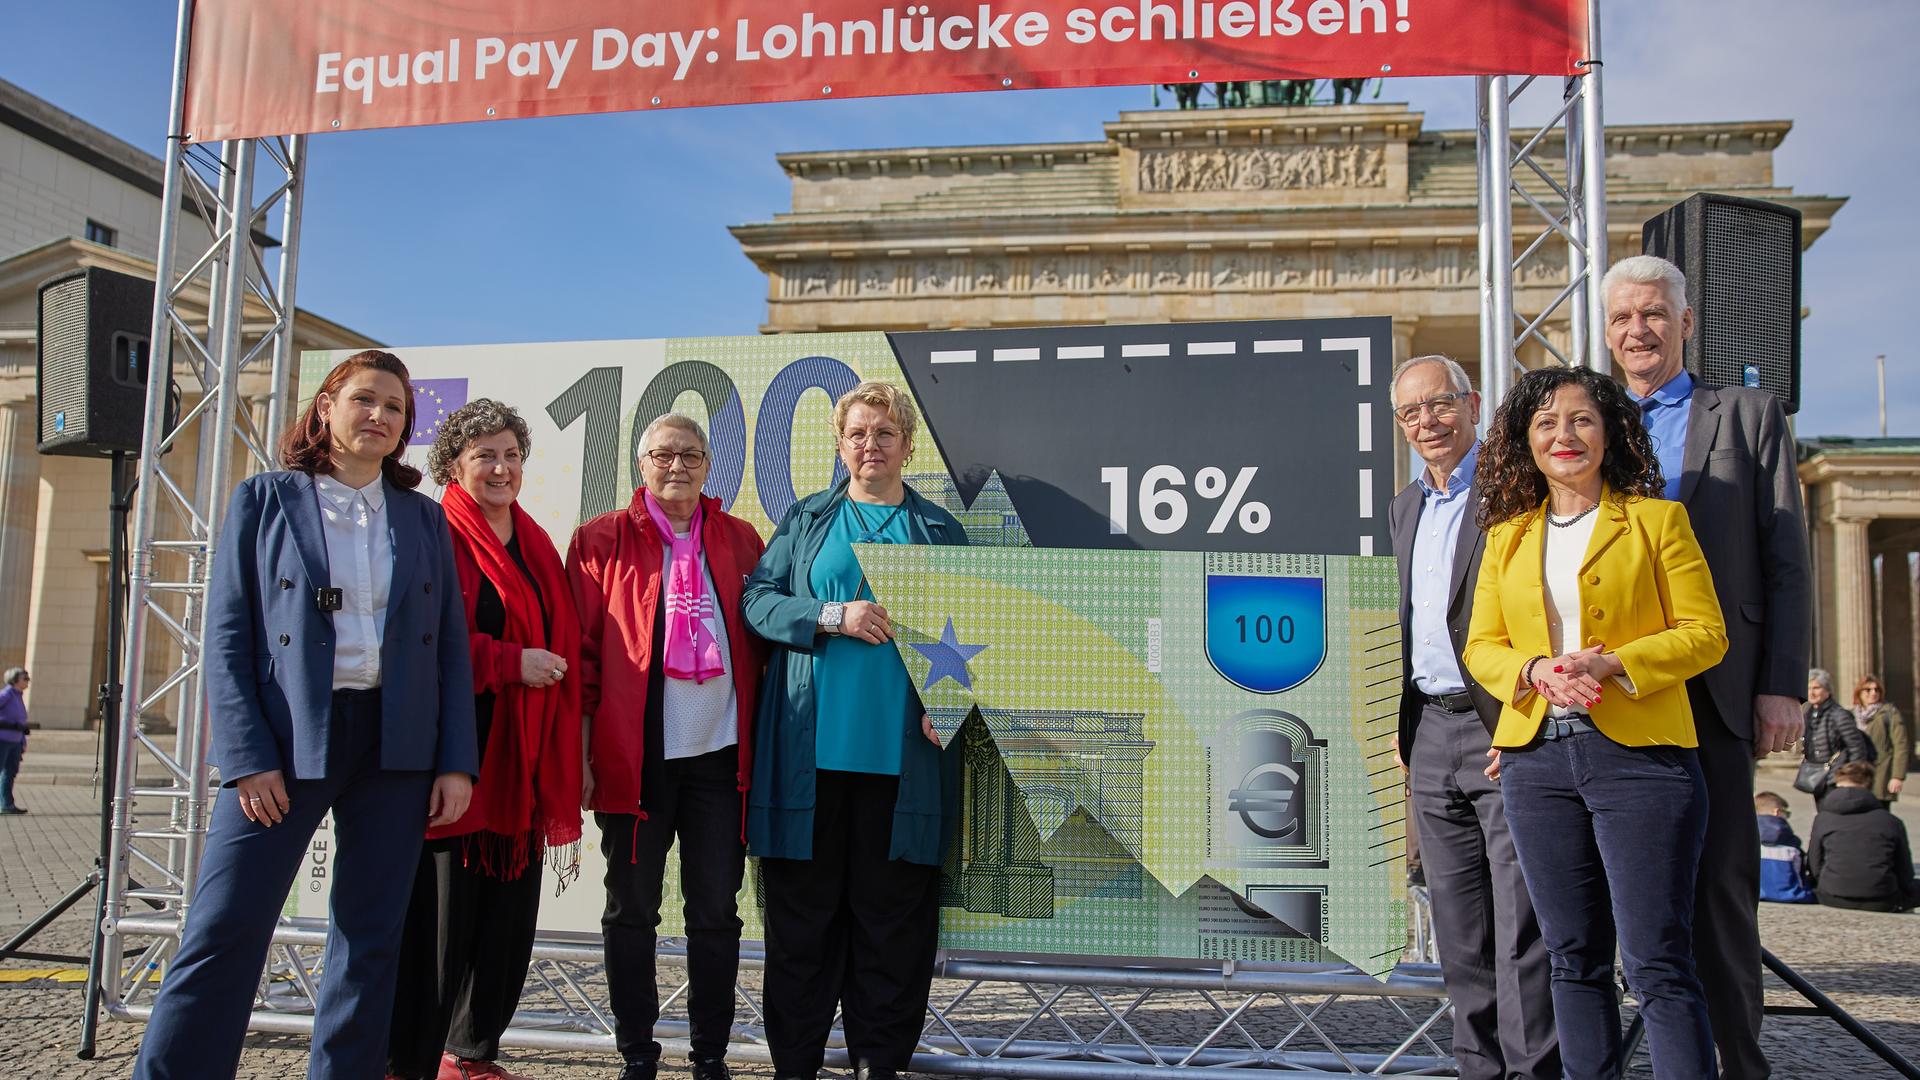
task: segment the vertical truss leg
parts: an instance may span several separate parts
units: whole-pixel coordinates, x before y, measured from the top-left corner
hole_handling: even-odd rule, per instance
[[[1529,76],[1514,87],[1509,76],[1476,78],[1479,191],[1482,386],[1486,421],[1509,387],[1523,347],[1536,344],[1552,361],[1607,370],[1610,363],[1604,340],[1604,296],[1599,284],[1607,265],[1607,228],[1598,0],[1588,0],[1589,36],[1582,74],[1566,80],[1545,124],[1514,132],[1511,108],[1540,80]],[[1520,300],[1517,282],[1532,290],[1558,289],[1544,304]],[[1548,252],[1565,251],[1565,272],[1539,273]],[[1558,155],[1548,157],[1558,139]]]
[[[306,142],[299,137],[190,146],[183,128],[184,90],[194,0],[181,0],[176,30],[175,75],[163,173],[162,210],[151,333],[156,377],[149,379],[141,450],[136,465],[121,714],[113,773],[104,926],[108,932],[102,1002],[114,1016],[127,1017],[128,995],[150,992],[152,980],[121,977],[129,948],[120,927],[135,902],[161,908],[163,945],[175,938],[192,899],[211,805],[203,648],[205,592],[226,505],[238,477],[272,465],[270,436],[286,423],[291,376],[294,299]],[[281,213],[280,263],[272,272],[258,241],[277,206]],[[140,730],[140,718],[169,713],[178,732],[170,747]],[[163,787],[136,789],[142,760],[157,762],[168,779]],[[183,204],[207,226],[208,243],[188,249],[183,239],[199,232],[183,218]],[[149,888],[136,885],[129,874],[134,857],[160,871]],[[171,379],[177,377],[184,402],[175,427],[167,429]],[[248,326],[265,323],[265,333],[248,341]],[[171,949],[148,950],[146,956],[170,955]],[[137,932],[156,934],[150,919]]]

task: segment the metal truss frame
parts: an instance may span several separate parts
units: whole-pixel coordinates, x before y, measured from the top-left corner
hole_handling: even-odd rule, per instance
[[[206,687],[202,662],[205,596],[225,507],[238,474],[273,467],[277,437],[286,417],[293,352],[294,298],[306,156],[304,136],[226,142],[216,147],[189,147],[182,125],[192,2],[183,0],[179,8],[150,337],[153,377],[148,378],[142,441],[136,468],[128,588],[128,622],[121,662],[122,708],[115,727],[117,756],[112,776],[111,837],[103,920],[102,1001],[110,1015],[122,1016],[126,931],[120,924],[133,902],[161,907],[175,926],[190,907],[211,805],[207,759]],[[211,237],[204,249],[190,251],[183,242],[183,203],[191,203]],[[142,729],[141,718],[162,711],[179,721],[170,744]],[[169,426],[170,379],[161,372],[176,374],[194,399]],[[278,266],[268,271],[266,224],[276,209],[282,214]],[[265,367],[269,382],[263,400],[244,400],[240,377]],[[141,970],[152,970],[176,938],[169,935],[141,954]],[[266,312],[266,327],[248,342],[249,305]],[[157,765],[164,780],[158,786],[138,787],[142,764]],[[186,306],[204,290],[204,316]]]
[[[1406,964],[1381,981],[1340,965],[1200,963],[1130,966],[1016,961],[942,955],[936,962],[937,987],[911,1068],[914,1072],[1030,1080],[1145,1080],[1173,1068],[1183,1076],[1220,1080],[1256,1068],[1284,1071],[1290,1076],[1458,1075],[1432,1030],[1452,1012],[1435,965]],[[616,1053],[600,942],[592,935],[554,934],[537,939],[526,991],[502,1045],[535,1050]],[[251,1030],[310,1035],[317,987],[323,973],[325,920],[290,918],[280,928],[259,985]],[[761,1007],[751,980],[736,987],[737,1022],[728,1055],[736,1061],[770,1063]],[[685,978],[665,996],[655,1034],[670,1055],[689,1051]],[[124,974],[115,989],[123,1018],[142,1020],[152,1014],[153,968],[140,963]],[[1150,1015],[1176,1009],[1197,1037],[1168,1042]],[[176,923],[167,916],[129,916],[122,932],[170,936]],[[1334,1022],[1360,1011],[1371,1021],[1366,1048],[1356,1048]],[[663,937],[658,953],[664,967],[685,968],[685,941]],[[746,972],[762,969],[765,955],[757,942],[743,942],[740,963]],[[827,1067],[848,1071],[851,1065],[836,1032],[827,1052]]]
[[[1610,364],[1603,333],[1605,301],[1599,284],[1608,264],[1599,0],[1588,0],[1588,40],[1583,74],[1563,80],[1560,99],[1545,122],[1530,131],[1513,131],[1513,105],[1543,97],[1539,77],[1482,76],[1476,77],[1481,367],[1483,421],[1489,425],[1517,370],[1525,370],[1518,351],[1532,342],[1561,364],[1607,371]],[[1564,286],[1538,311],[1530,314],[1516,309],[1515,277],[1555,244],[1564,244],[1567,262]],[[1551,340],[1544,327],[1563,310],[1571,328],[1565,349]],[[1557,132],[1562,153],[1557,162],[1546,155]],[[1516,254],[1517,233],[1526,243]],[[1524,211],[1516,224],[1516,206]]]
[[[210,811],[206,693],[201,651],[205,596],[228,493],[240,475],[275,466],[275,446],[292,410],[293,319],[307,155],[303,135],[191,147],[182,123],[194,0],[179,0],[151,339],[154,357],[174,358],[196,400],[168,427],[168,379],[150,378],[136,479],[125,646],[103,923],[101,1004],[116,1019],[142,1021],[190,907]],[[914,1071],[1041,1080],[1137,1080],[1169,1070],[1213,1079],[1251,1067],[1293,1075],[1455,1075],[1452,1061],[1430,1034],[1451,1008],[1432,965],[1405,963],[1384,981],[1332,966],[1166,963],[1137,966],[943,957],[936,974],[964,987],[932,1005]],[[1478,78],[1483,391],[1489,410],[1509,386],[1516,348],[1536,340],[1563,363],[1606,363],[1597,328],[1606,241],[1597,0],[1589,0],[1590,46],[1585,75],[1569,80],[1554,119],[1515,148],[1509,107],[1536,79]],[[592,980],[603,975],[600,945],[591,935],[543,935],[536,944],[527,997],[504,1043],[528,1048],[612,1050],[611,1018]],[[323,961],[324,922],[287,917],[278,929],[251,1023],[256,1031],[308,1032]],[[1569,280],[1543,312],[1529,319],[1514,310],[1514,271],[1555,241],[1567,244]],[[1350,1051],[1335,1036],[1340,1002],[1374,1003],[1403,1028],[1388,1046]],[[1208,1018],[1204,1033],[1177,1046],[1155,1036],[1143,1015],[1178,999]],[[759,1005],[745,987],[736,1057],[766,1062]],[[183,261],[183,199],[207,222],[211,242]],[[1514,255],[1514,195],[1539,221],[1527,248]],[[1541,328],[1563,306],[1572,314],[1571,349],[1556,348]],[[140,729],[140,718],[159,712],[178,721],[171,743]],[[268,270],[264,227],[276,209],[281,216],[278,266]],[[1565,160],[1550,168],[1538,154],[1556,127],[1564,130]],[[1431,956],[1430,926],[1416,891],[1417,961]],[[265,368],[269,389],[252,402],[242,397],[242,375]],[[684,1050],[684,1018],[661,1026],[668,1047]],[[247,342],[248,303],[268,315],[265,330]],[[160,768],[161,784],[139,787],[142,762]],[[182,301],[204,289],[205,316],[191,314]],[[977,1007],[997,993],[1022,999],[1018,1010],[1000,1000],[981,1013]],[[1262,1038],[1255,1029],[1277,1016],[1285,1031]],[[763,958],[749,943],[741,966],[755,969]],[[845,1067],[845,1050],[834,1049],[828,1064]],[[685,954],[667,941],[662,959]]]

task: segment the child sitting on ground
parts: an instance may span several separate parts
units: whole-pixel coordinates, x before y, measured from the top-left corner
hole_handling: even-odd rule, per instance
[[[1813,903],[1817,898],[1805,883],[1805,854],[1789,823],[1791,812],[1784,797],[1770,791],[1760,791],[1754,797],[1761,847],[1760,900],[1787,903]]]
[[[1822,798],[1809,840],[1807,865],[1819,903],[1837,908],[1888,912],[1909,910],[1920,897],[1916,887],[1908,838],[1904,825],[1880,804],[1873,791],[1874,764],[1857,760],[1841,766],[1834,774],[1835,786]]]

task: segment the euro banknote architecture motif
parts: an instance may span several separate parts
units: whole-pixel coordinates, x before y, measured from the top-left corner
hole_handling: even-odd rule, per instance
[[[1390,560],[1364,557],[861,545],[856,550],[874,593],[891,613],[902,658],[944,742],[961,741],[962,825],[943,876],[943,946],[955,950],[1298,961],[1341,960],[1375,975],[1391,969],[1405,943],[1403,807],[1391,751],[1399,677],[1396,577]]]

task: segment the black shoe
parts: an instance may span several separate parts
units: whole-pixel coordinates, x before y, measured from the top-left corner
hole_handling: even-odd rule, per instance
[[[734,1080],[723,1058],[717,1057],[710,1058],[690,1057],[691,1080]]]
[[[633,1061],[625,1063],[618,1080],[656,1080],[658,1065],[657,1061]]]
[[[26,808],[17,806],[0,809],[0,815],[24,815],[29,812]]]
[[[875,1065],[865,1061],[860,1061],[855,1064],[854,1075],[855,1080],[898,1080],[898,1071],[891,1067]]]

